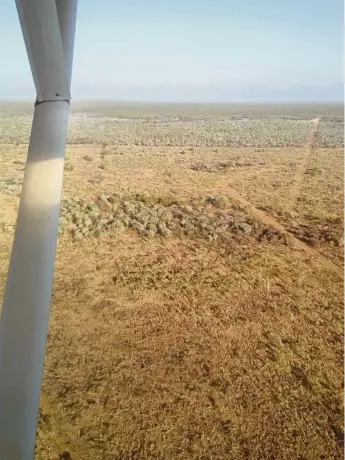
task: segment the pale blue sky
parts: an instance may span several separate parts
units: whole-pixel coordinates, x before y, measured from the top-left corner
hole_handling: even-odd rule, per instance
[[[342,0],[159,0],[134,0],[130,1],[102,0],[79,0],[79,5],[72,94],[77,98],[104,98],[162,100],[223,100],[326,99],[342,98],[343,4]],[[15,0],[0,0],[0,38],[1,42],[0,97],[34,97],[34,88],[15,6]]]

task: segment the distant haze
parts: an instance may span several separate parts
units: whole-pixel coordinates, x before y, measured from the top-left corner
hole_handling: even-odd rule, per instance
[[[261,0],[175,0],[115,2],[110,0],[80,0],[79,6],[72,94],[75,99],[111,99],[135,101],[200,102],[253,102],[306,101],[327,102],[343,100],[343,69],[342,42],[343,2],[339,0]],[[0,36],[1,42],[0,99],[33,99],[35,92],[18,19],[14,0],[1,0],[0,5]]]
[[[79,87],[75,84],[74,91],[74,98],[81,99],[112,99],[124,101],[167,102],[214,102],[218,103],[223,102],[233,103],[246,102],[338,102],[343,100],[343,83],[321,86],[305,86],[281,89],[277,88],[261,87],[234,87],[222,85],[199,86],[167,85],[127,87],[103,87],[99,89],[92,87]]]

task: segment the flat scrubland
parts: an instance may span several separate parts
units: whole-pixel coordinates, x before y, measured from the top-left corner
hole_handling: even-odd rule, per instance
[[[150,460],[243,460],[327,460],[343,458],[343,155],[344,131],[342,106],[205,106],[96,103],[75,103],[71,110],[54,287],[36,451],[36,460]],[[0,111],[0,288],[3,293],[25,164],[32,112],[27,104],[2,104]]]

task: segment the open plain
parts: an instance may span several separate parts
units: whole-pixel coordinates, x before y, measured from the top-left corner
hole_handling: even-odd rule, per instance
[[[344,129],[343,106],[229,106],[117,104],[112,102],[75,103],[71,109],[54,286],[36,450],[36,460],[246,460],[327,460],[343,458],[343,191]],[[32,115],[31,104],[1,103],[0,114],[0,291],[3,295],[23,176]]]

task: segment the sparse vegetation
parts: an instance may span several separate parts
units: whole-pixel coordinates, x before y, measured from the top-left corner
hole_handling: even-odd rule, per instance
[[[19,196],[21,191],[22,186],[22,182],[23,182],[21,178],[8,178],[6,179],[0,179],[0,188],[1,192],[10,195]]]
[[[235,147],[265,147],[302,146],[310,129],[309,119],[315,114],[315,107],[249,107],[229,107],[201,106],[189,109],[167,106],[164,111],[160,106],[156,112],[148,111],[144,106],[140,109],[134,106],[121,107],[117,109],[104,107],[95,112],[90,106],[87,112],[76,106],[71,117],[69,127],[69,143],[74,144],[100,144],[105,149],[113,145],[160,146]],[[3,143],[26,142],[29,137],[31,113],[28,109],[28,115],[19,114],[10,107],[3,109],[0,115],[0,136]],[[344,134],[343,115],[340,107],[322,107],[323,117],[317,143],[322,147],[342,147],[344,143]]]
[[[36,460],[76,459],[111,460],[195,460],[218,459],[245,460],[340,459],[343,453],[343,278],[343,118],[342,107],[321,106],[255,107],[101,104],[73,104],[65,166],[65,178],[60,220],[58,253],[37,440]],[[3,294],[24,171],[32,108],[16,104],[0,107],[0,282],[0,290]]]
[[[316,142],[316,146],[324,148],[329,148],[344,147],[344,120],[342,116],[331,121],[327,121],[327,118],[320,123],[320,127],[317,133]]]

